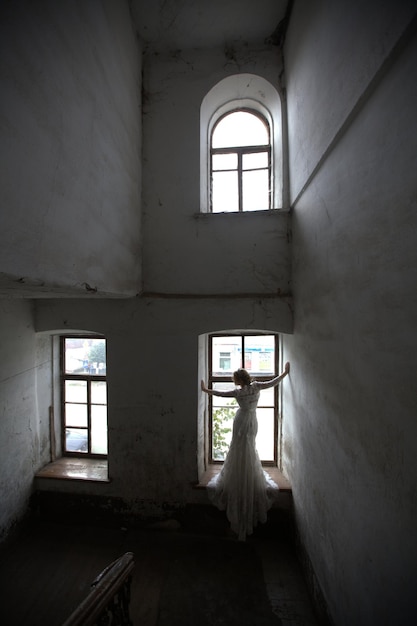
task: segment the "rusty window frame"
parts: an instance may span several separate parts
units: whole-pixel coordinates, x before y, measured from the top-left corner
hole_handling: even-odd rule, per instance
[[[242,350],[241,348],[242,359],[240,367],[244,367],[245,349],[245,338],[262,335],[274,337],[274,375],[264,375],[256,374],[256,380],[261,381],[266,381],[278,375],[279,359],[279,335],[272,333],[249,332],[245,333],[227,333],[213,333],[208,335],[208,388],[213,388],[213,384],[217,382],[231,382],[231,374],[223,376],[214,375],[212,370],[213,360],[213,338],[220,337],[240,337],[242,341]],[[278,460],[278,439],[279,427],[278,423],[279,413],[279,396],[278,392],[279,386],[273,387],[274,401],[274,412],[273,427],[274,449],[274,460],[261,460],[262,466],[276,467]],[[208,395],[208,432],[209,436],[208,455],[208,462],[212,465],[222,465],[224,461],[213,458],[213,396]],[[257,408],[272,408],[269,406],[263,407],[260,402]]]
[[[106,343],[106,339],[104,335],[69,334],[60,336],[60,348],[59,352],[60,362],[60,385],[61,407],[61,437],[62,455],[67,457],[90,458],[108,458],[108,454],[99,454],[91,452],[91,408],[93,403],[91,401],[91,383],[97,381],[105,381],[107,386],[107,375],[93,374],[68,374],[65,370],[65,343],[66,339],[103,339]],[[65,380],[73,380],[86,381],[87,391],[87,436],[88,447],[87,452],[66,450],[66,390]],[[106,420],[108,416],[108,405],[106,400]],[[71,428],[77,428],[72,425]]]

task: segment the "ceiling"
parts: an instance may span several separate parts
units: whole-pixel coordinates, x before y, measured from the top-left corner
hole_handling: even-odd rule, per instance
[[[284,17],[289,0],[129,0],[133,20],[140,38],[156,50],[174,50],[192,48],[209,48],[237,42],[263,42],[271,37],[278,25]]]

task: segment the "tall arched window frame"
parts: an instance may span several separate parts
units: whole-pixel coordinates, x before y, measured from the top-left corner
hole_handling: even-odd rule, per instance
[[[269,128],[270,150],[270,209],[288,209],[286,198],[287,177],[284,173],[283,118],[281,98],[277,90],[272,84],[262,77],[254,74],[243,73],[224,78],[212,87],[203,99],[200,108],[200,212],[205,213],[210,213],[212,209],[211,164],[211,141],[213,130],[221,118],[230,113],[240,110],[248,110],[257,115],[266,122]]]
[[[271,167],[271,136],[269,124],[266,118],[257,111],[247,108],[239,108],[226,113],[218,119],[212,129],[210,140],[210,211],[215,213],[220,212],[252,211],[267,210],[271,208],[271,188],[272,184]]]

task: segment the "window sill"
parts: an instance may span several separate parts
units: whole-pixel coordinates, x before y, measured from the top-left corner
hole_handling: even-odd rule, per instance
[[[238,215],[242,216],[257,215],[277,215],[284,214],[286,215],[291,211],[287,208],[272,208],[268,209],[249,211],[231,211],[217,212],[205,211],[201,210],[200,212],[194,214],[194,218],[199,219],[209,218],[215,216],[234,216]]]
[[[292,489],[290,484],[279,469],[275,467],[265,466],[263,468],[274,482],[278,485],[280,491],[283,492],[292,493]],[[222,465],[209,465],[206,471],[202,476],[198,484],[194,485],[196,489],[206,489],[208,483],[214,476],[220,472]]]
[[[36,473],[35,477],[45,479],[76,480],[94,482],[110,482],[108,475],[108,463],[107,459],[100,459],[69,457],[62,457],[53,462],[49,463]]]

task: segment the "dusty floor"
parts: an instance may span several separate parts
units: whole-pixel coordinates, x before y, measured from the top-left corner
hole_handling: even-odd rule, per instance
[[[285,539],[277,540],[267,535],[256,534],[241,544],[230,534],[212,535],[167,527],[147,529],[110,528],[36,521],[0,549],[0,623],[4,626],[59,626],[88,593],[90,584],[101,570],[124,552],[131,551],[135,556],[130,612],[133,623],[138,626],[279,626],[312,626],[316,624],[309,599],[291,542]]]

